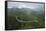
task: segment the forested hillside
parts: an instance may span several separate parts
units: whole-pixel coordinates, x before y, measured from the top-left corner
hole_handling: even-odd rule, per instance
[[[39,9],[39,10],[33,10],[33,9],[29,9],[29,8],[21,8],[20,10],[19,8],[8,8],[8,23],[7,23],[8,25],[7,25],[7,29],[27,29],[27,28],[42,28],[45,27],[44,21],[45,22],[44,11]],[[18,18],[16,19],[16,18]],[[17,19],[19,19],[17,20]],[[19,21],[18,21],[19,20]],[[22,21],[22,22],[21,22]],[[29,21],[29,22],[28,22]]]

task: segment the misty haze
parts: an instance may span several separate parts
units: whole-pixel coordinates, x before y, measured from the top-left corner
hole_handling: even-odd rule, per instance
[[[7,22],[6,25],[6,29],[14,29],[12,30],[17,29],[26,29],[39,28],[44,28],[45,26],[44,22],[45,24],[45,16],[44,12],[45,14],[44,9],[44,4],[36,3],[30,3],[18,2],[8,2],[7,8],[8,10],[7,11],[8,17],[8,21],[5,22]]]

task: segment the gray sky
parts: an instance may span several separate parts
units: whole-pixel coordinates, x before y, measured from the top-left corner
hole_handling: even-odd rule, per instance
[[[40,9],[44,10],[44,4],[40,4],[34,3],[28,3],[16,2],[8,2],[8,8],[13,8],[13,7],[17,8],[15,7],[22,9],[20,8],[25,8],[36,9]]]

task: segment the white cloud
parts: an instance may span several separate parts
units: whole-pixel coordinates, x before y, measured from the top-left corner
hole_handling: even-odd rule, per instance
[[[42,9],[44,6],[44,4],[41,4],[37,3],[39,4],[35,3],[28,3],[16,2],[8,2],[8,8],[16,7],[21,8],[26,8],[35,9],[39,9],[37,8]]]

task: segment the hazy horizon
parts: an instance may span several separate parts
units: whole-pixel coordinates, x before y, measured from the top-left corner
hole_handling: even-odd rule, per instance
[[[16,2],[8,2],[8,8],[20,8],[18,9],[27,8],[36,10],[39,9],[44,10],[44,4],[40,4],[34,3],[28,3]]]

